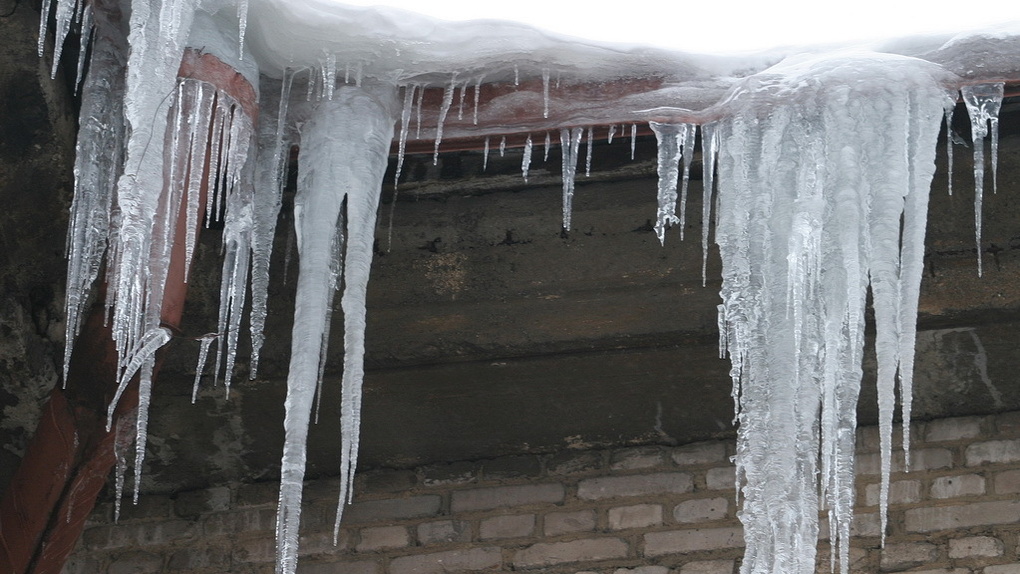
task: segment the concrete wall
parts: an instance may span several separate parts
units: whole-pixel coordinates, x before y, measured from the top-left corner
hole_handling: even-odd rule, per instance
[[[327,479],[306,484],[299,573],[401,574],[532,570],[545,572],[619,574],[733,574],[740,565],[743,541],[733,490],[732,444],[724,440],[675,447],[651,446],[599,451],[568,451],[546,456],[517,456],[363,474],[358,477],[357,503],[347,509],[338,547],[331,542],[337,483]],[[887,546],[879,549],[877,428],[859,430],[856,534],[852,542],[852,570],[856,572],[916,571],[958,574],[1020,574],[1020,411],[991,416],[952,418],[914,424],[913,471],[902,472],[902,452],[895,454]],[[136,508],[127,501],[119,524],[112,523],[112,504],[99,506],[66,573],[205,572],[265,573],[273,572],[275,505],[279,486],[273,483],[226,486],[168,496],[144,496]],[[824,530],[819,546],[819,572],[828,570],[828,546]]]

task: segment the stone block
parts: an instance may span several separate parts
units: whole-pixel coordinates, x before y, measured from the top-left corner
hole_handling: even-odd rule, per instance
[[[610,459],[610,469],[614,471],[621,471],[645,469],[659,467],[663,465],[665,460],[664,454],[661,448],[656,446],[623,449],[612,453]]]
[[[741,527],[725,527],[719,528],[688,529],[683,530],[647,533],[643,535],[644,545],[643,555],[647,557],[655,557],[664,555],[709,550],[715,550],[727,548],[740,548],[745,545]]]
[[[196,517],[202,514],[229,510],[231,505],[231,490],[227,487],[215,487],[207,489],[182,493],[178,495],[174,503],[174,510],[177,516],[184,517]]]
[[[955,558],[990,557],[1001,556],[1004,551],[1004,546],[1002,541],[996,538],[988,536],[971,536],[963,538],[949,540],[949,558]]]
[[[545,536],[555,536],[573,532],[594,531],[596,526],[596,519],[594,510],[579,510],[581,511],[559,512],[548,513],[544,517],[544,532]]]
[[[559,453],[551,456],[546,463],[547,473],[552,476],[560,476],[590,472],[601,469],[603,464],[603,458],[602,453],[587,451],[581,452],[563,451]]]
[[[921,483],[917,480],[902,480],[890,482],[888,504],[907,504],[917,502],[921,500]],[[880,502],[880,484],[877,483],[873,484],[868,484],[865,488],[865,506],[877,506]]]
[[[483,480],[490,481],[509,480],[531,478],[538,478],[541,474],[541,465],[538,456],[524,455],[520,456],[506,456],[482,462],[482,474]]]
[[[726,447],[724,443],[720,441],[695,443],[675,448],[670,455],[676,464],[681,466],[710,464],[726,461]]]
[[[927,448],[911,450],[910,471],[933,470],[945,468],[951,468],[953,463],[951,450],[943,448]],[[880,452],[857,455],[855,471],[859,475],[879,475],[881,471],[881,463]],[[903,451],[894,451],[891,457],[891,467],[890,472],[896,473],[905,472],[904,455]]]
[[[416,473],[410,470],[397,470],[387,469],[360,473],[356,477],[356,493],[403,493],[418,485],[418,479]]]
[[[276,551],[276,545],[275,540],[271,537],[260,537],[258,538],[250,538],[235,541],[232,556],[232,561],[234,568],[240,563],[270,563],[275,561]]]
[[[728,510],[729,500],[721,497],[707,499],[698,499],[690,500],[677,504],[673,511],[673,515],[676,521],[682,523],[689,523],[721,519],[726,517]]]
[[[693,488],[693,482],[690,474],[678,472],[671,473],[657,473],[638,475],[601,477],[581,480],[578,485],[578,497],[585,500],[594,500],[618,497],[629,497],[656,494],[679,494],[690,492]]]
[[[967,466],[977,466],[985,464],[1010,463],[1020,461],[1020,439],[1013,440],[994,440],[975,443],[967,447],[965,451],[965,459]]]
[[[734,560],[705,560],[703,561],[695,561],[689,562],[681,566],[679,570],[679,574],[733,574],[734,570]]]
[[[425,554],[412,555],[391,559],[389,567],[389,574],[444,574],[457,572],[474,571],[496,568],[502,564],[501,549],[497,547],[481,547],[468,549]]]
[[[1020,563],[1014,563],[1012,564],[1006,564],[987,566],[983,569],[982,574],[1020,574]]]
[[[296,574],[335,574],[339,573],[348,574],[378,574],[379,570],[379,566],[373,561],[359,561],[357,562],[319,562],[315,563],[299,562],[296,570]]]
[[[429,522],[418,525],[417,530],[418,540],[419,544],[425,545],[455,542],[465,542],[471,540],[471,532],[470,523],[463,521],[443,520],[441,521]]]
[[[344,512],[343,519],[343,524],[357,524],[436,516],[440,513],[441,499],[440,495],[425,495],[397,498],[373,500],[357,502],[347,507]]]
[[[926,424],[925,441],[930,442],[943,442],[956,441],[975,438],[981,434],[982,417],[956,417],[931,421]]]
[[[276,510],[267,508],[263,509],[251,508],[227,512],[221,512],[205,515],[200,520],[202,531],[205,536],[232,536],[246,532],[272,532],[276,525]]]
[[[643,528],[663,524],[663,506],[658,504],[639,504],[635,505],[610,508],[608,512],[608,525],[611,530],[620,530],[634,528]]]
[[[908,542],[910,543],[887,544],[881,553],[881,570],[900,570],[920,565],[934,560],[937,556],[937,547],[933,544],[921,542]]]
[[[1020,521],[1020,501],[991,501],[951,506],[928,507],[912,509],[905,511],[905,524],[908,532],[927,532],[984,525],[1006,524]]]
[[[429,465],[421,469],[422,481],[423,486],[449,486],[476,483],[480,474],[479,466],[473,462],[453,462],[455,463]]]
[[[934,480],[931,487],[931,498],[942,499],[976,495],[980,495],[985,493],[985,481],[984,477],[974,474],[966,474],[968,475],[949,476],[939,477]]]
[[[669,568],[657,565],[646,565],[633,568],[617,568],[612,574],[669,574]]]
[[[552,504],[561,503],[565,497],[565,490],[562,484],[526,484],[528,485],[507,486],[455,491],[452,495],[451,508],[453,512],[464,512],[478,510],[485,510],[506,507],[526,506],[532,504]]]
[[[409,544],[409,538],[407,528],[400,526],[383,526],[379,527],[362,528],[360,532],[360,539],[355,547],[358,552],[366,552],[407,547]]]
[[[1007,494],[1020,493],[1020,470],[1010,470],[994,474],[994,488],[996,493],[1001,494]]]
[[[230,565],[230,552],[224,548],[217,546],[200,546],[190,545],[173,551],[166,566],[171,570],[192,570],[204,568],[213,569],[224,571],[228,570]]]
[[[145,574],[163,572],[163,563],[162,556],[145,552],[137,551],[133,551],[119,555],[110,565],[106,574]]]
[[[604,560],[627,557],[628,551],[628,544],[621,539],[617,538],[596,538],[576,540],[565,542],[539,543],[515,552],[512,565],[516,568],[536,568],[568,563]]]
[[[280,485],[278,481],[261,483],[242,484],[237,489],[235,497],[235,506],[240,507],[250,506],[275,505],[279,502]]]
[[[484,519],[480,522],[479,528],[479,532],[481,540],[515,538],[529,536],[535,531],[535,515],[531,514],[525,514],[523,515],[517,515],[497,516]]]
[[[710,490],[728,490],[733,491],[735,487],[735,466],[730,466],[713,468],[706,471],[706,488]]]

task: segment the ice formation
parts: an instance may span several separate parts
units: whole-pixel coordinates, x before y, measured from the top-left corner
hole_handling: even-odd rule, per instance
[[[720,350],[729,355],[739,433],[736,458],[747,547],[742,573],[813,572],[819,507],[827,507],[836,559],[845,573],[853,496],[854,411],[860,384],[866,292],[873,292],[876,321],[882,456],[881,506],[887,502],[893,411],[898,380],[903,420],[909,420],[915,320],[922,263],[927,198],[939,128],[961,90],[973,123],[976,187],[975,224],[979,262],[985,135],[991,133],[992,188],[996,187],[997,114],[1013,59],[996,60],[978,77],[966,64],[985,52],[969,51],[967,37],[912,43],[903,52],[847,52],[793,57],[770,69],[763,64],[785,53],[744,59],[697,57],[638,47],[621,48],[561,38],[508,22],[442,23],[389,8],[355,9],[323,1],[131,0],[126,37],[113,0],[46,0],[42,26],[55,13],[56,68],[63,40],[80,21],[83,43],[93,42],[83,82],[75,193],[68,239],[67,338],[69,359],[89,294],[105,263],[106,299],[119,359],[118,397],[137,374],[140,390],[135,449],[135,492],[146,442],[146,418],[156,353],[173,335],[161,322],[163,293],[173,267],[188,270],[200,221],[224,221],[221,303],[216,332],[201,337],[195,394],[211,343],[217,343],[215,374],[231,384],[243,307],[250,289],[251,374],[254,378],[264,337],[271,252],[291,146],[300,146],[295,220],[300,261],[288,387],[277,534],[279,573],[296,570],[306,435],[323,376],[334,295],[342,287],[344,347],[339,522],[357,464],[366,294],[380,190],[394,134],[397,147],[395,184],[399,184],[407,141],[432,135],[434,162],[446,137],[484,139],[483,170],[491,137],[500,137],[501,156],[508,132],[528,134],[520,171],[527,180],[535,131],[545,132],[543,156],[548,159],[552,130],[559,130],[562,158],[563,233],[569,232],[580,143],[587,131],[585,173],[590,173],[596,126],[609,126],[607,139],[629,135],[634,158],[639,123],[649,123],[659,141],[657,236],[676,224],[683,234],[688,183],[699,128],[703,155],[702,272],[704,284],[712,220],[723,263]],[[216,84],[177,73],[181,64],[209,53],[230,64],[260,93],[255,111]],[[630,78],[656,78],[649,89],[610,99],[593,90],[570,91],[572,83],[614,83]],[[129,438],[117,437],[118,492],[122,487]],[[184,262],[172,259],[174,242],[184,241]],[[473,91],[470,119],[462,112],[469,88]]]

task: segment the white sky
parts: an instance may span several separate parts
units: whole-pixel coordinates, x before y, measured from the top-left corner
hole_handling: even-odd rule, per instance
[[[460,20],[490,18],[518,21],[551,31],[594,40],[652,45],[685,51],[719,54],[760,50],[778,46],[841,43],[943,32],[955,33],[1020,19],[1020,1],[1015,0],[807,0],[590,0],[583,2],[571,0],[339,0],[344,3],[362,6],[384,4],[448,20]]]

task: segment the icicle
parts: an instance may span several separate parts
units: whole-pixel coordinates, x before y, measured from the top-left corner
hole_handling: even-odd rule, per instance
[[[314,412],[314,423],[318,425],[324,376],[328,355],[328,349],[334,305],[335,295],[340,283],[339,279],[343,268],[343,249],[345,244],[344,233],[345,221],[342,207],[333,232],[330,260],[328,298],[325,313],[325,317],[316,385]]]
[[[658,184],[658,207],[655,231],[660,243],[664,245],[666,229],[680,222],[680,218],[676,217],[677,190],[679,175],[679,167],[687,132],[689,128],[688,124],[675,124],[655,122],[648,123],[656,136],[658,144],[658,158],[657,162]]]
[[[191,401],[194,405],[196,402],[201,378],[204,371],[208,356],[208,352],[212,342],[219,336],[217,333],[209,333],[199,338],[200,348],[198,357]]]
[[[52,3],[51,5],[52,0],[42,0],[40,15],[40,22],[37,46],[37,54],[39,57],[43,57],[45,50],[45,44],[47,36],[48,26],[51,9]]]
[[[457,118],[459,120],[463,120],[464,106],[466,95],[467,89],[470,82],[466,82],[459,87],[458,109]]]
[[[344,84],[350,84],[350,63],[349,61],[345,61],[344,80]]]
[[[356,65],[355,74],[355,87],[361,87],[363,78],[363,71],[364,66],[363,62],[358,61]]]
[[[237,0],[237,13],[239,29],[238,47],[239,53],[239,60],[243,60],[244,56],[244,43],[246,32],[249,7],[249,0]]]
[[[51,78],[55,78],[61,57],[65,41],[75,17],[75,13],[78,5],[82,0],[58,0],[56,6],[56,12],[55,19],[56,25],[54,43],[54,52],[51,70]],[[45,37],[41,36],[40,42]],[[48,6],[43,18],[48,10]]]
[[[79,89],[82,83],[86,58],[93,33],[93,8],[91,4],[86,4],[83,2],[81,30],[78,59],[76,70],[75,90],[75,94],[79,93]]]
[[[422,85],[420,89],[416,107],[416,139],[421,139],[422,113],[423,102],[426,91],[426,86]]]
[[[947,174],[947,183],[948,195],[952,196],[953,170],[953,150],[954,140],[952,126],[952,120],[955,109],[955,105],[947,105],[944,112],[946,131]]]
[[[454,80],[450,80],[450,84],[443,92],[443,103],[440,107],[440,115],[439,122],[436,126],[436,151],[432,153],[432,165],[439,165],[440,159],[440,144],[443,140],[443,124],[446,120],[446,116],[450,111],[450,106],[453,105],[453,92],[456,85],[456,74],[454,74]]]
[[[616,132],[616,126],[617,125],[613,124],[609,126],[608,135],[608,139],[607,143],[612,144],[613,139]]]
[[[690,175],[690,168],[693,158],[696,132],[697,128],[695,124],[688,124],[683,144],[683,167],[680,198],[680,209],[679,220],[680,240],[684,240],[684,232],[686,225],[686,211],[687,197]]]
[[[528,174],[531,161],[532,151],[533,145],[531,135],[528,134],[525,145],[522,158],[522,175],[526,184],[528,180]]]
[[[126,412],[117,425],[114,435],[115,480],[115,522],[119,521],[120,512],[125,480],[125,476],[127,472],[127,454],[134,442],[135,434],[135,421]]]
[[[571,228],[572,205],[579,146],[584,132],[584,128],[561,129],[562,175],[563,199],[563,214],[562,223],[564,232],[568,233]]]
[[[520,81],[519,72],[519,68],[517,64],[515,64],[514,67],[514,86],[519,86]]]
[[[631,150],[630,159],[633,161],[635,158],[636,145],[637,129],[637,125],[632,123],[630,132],[631,146]]]
[[[403,107],[401,112],[397,162],[395,171],[394,182],[394,189],[398,186],[404,160],[408,132],[415,94],[417,86],[413,84],[405,87],[404,96]]]
[[[293,574],[297,563],[299,525],[308,429],[321,355],[330,285],[330,270],[334,231],[345,197],[347,206],[347,241],[341,302],[344,318],[344,359],[341,408],[341,490],[337,528],[345,501],[350,500],[357,456],[364,346],[365,295],[373,251],[373,233],[381,186],[393,133],[392,111],[397,90],[385,87],[373,90],[345,86],[338,90],[333,100],[321,102],[303,126],[301,136],[299,187],[294,206],[301,254],[285,414],[285,436],[277,528],[277,572]]]
[[[542,73],[543,89],[543,118],[549,118],[549,91],[550,73],[548,69],[543,69]]]
[[[544,146],[543,157],[543,161],[546,162],[548,161],[549,152],[551,147],[551,137],[548,131],[545,134]]]
[[[139,382],[137,415],[136,424],[133,497],[133,503],[137,505],[139,497],[147,437],[148,414],[151,400],[152,378],[155,362],[154,354],[146,357],[139,371]]]
[[[706,157],[719,145],[717,240],[723,264],[720,346],[730,353],[738,420],[737,475],[744,502],[741,518],[747,543],[741,574],[814,574],[820,500],[829,509],[832,546],[844,573],[849,567],[848,543],[854,502],[853,463],[856,404],[862,373],[865,303],[870,282],[875,308],[883,475],[881,523],[884,533],[896,372],[902,377],[901,394],[909,394],[927,198],[934,170],[934,150],[943,114],[945,72],[940,67],[900,56],[872,55],[800,61],[795,65],[778,66],[749,80],[727,97],[725,118],[705,132]]]
[[[474,126],[478,124],[478,118],[480,95],[481,87],[484,75],[479,77],[475,85],[474,91],[473,122]]]
[[[982,227],[982,207],[985,164],[984,155],[984,139],[989,133],[989,124],[991,124],[992,142],[993,192],[997,184],[995,173],[997,165],[998,123],[998,116],[1004,92],[1004,82],[985,84],[969,85],[961,88],[961,93],[970,116],[974,155],[975,203],[975,235],[977,252],[978,276],[982,275],[982,257],[983,251],[981,239]]]
[[[585,172],[585,177],[590,177],[592,161],[594,140],[593,133],[594,135],[594,127],[589,127],[587,131],[586,151]]]
[[[332,100],[336,85],[336,53],[329,52],[325,56],[322,67],[323,89],[323,95],[327,100]]]
[[[487,168],[487,164],[489,152],[489,137],[487,136],[484,141],[483,154],[483,173]]]
[[[505,156],[506,144],[506,137],[502,136],[500,141],[499,148],[499,153],[500,157],[504,157]]]
[[[711,228],[715,167],[718,144],[716,137],[716,123],[701,125],[702,134],[703,162],[702,227],[702,283],[703,287],[707,285],[707,265],[709,246],[709,237]]]

